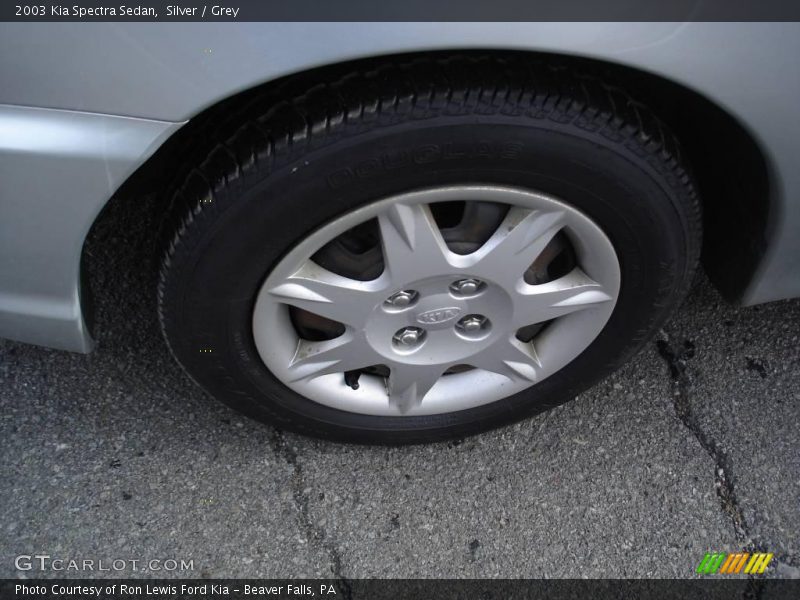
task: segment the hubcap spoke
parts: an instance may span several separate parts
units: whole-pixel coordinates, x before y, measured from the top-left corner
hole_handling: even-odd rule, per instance
[[[369,366],[375,362],[374,354],[360,335],[348,332],[332,340],[318,341],[299,340],[295,353],[288,368],[291,381],[296,381],[313,378],[332,373],[341,373]]]
[[[299,270],[278,284],[269,289],[269,293],[284,303],[345,324],[357,329],[362,328],[370,311],[384,299],[380,292],[383,287],[381,279],[365,282],[355,280],[335,274],[309,261]]]
[[[485,244],[473,254],[475,262],[470,270],[496,280],[505,277],[510,285],[522,278],[524,273],[542,252],[564,225],[564,213],[560,211],[531,210],[518,207],[512,207],[501,224]]]
[[[517,327],[548,321],[571,313],[609,302],[612,298],[601,285],[590,278],[581,269],[577,268],[570,273],[556,280],[538,285],[521,284],[517,289],[514,300],[514,322]]]
[[[531,343],[522,342],[515,338],[500,341],[478,355],[470,361],[471,366],[500,374],[513,381],[523,382],[529,385],[539,380],[539,372],[542,365]]]
[[[450,252],[428,206],[424,204],[409,204],[396,203],[381,215],[378,220],[382,239],[384,262],[392,281],[399,282],[412,281],[420,278],[426,273],[436,274],[446,272],[451,268],[448,258]]]
[[[403,414],[422,403],[424,397],[441,377],[446,367],[442,365],[411,365],[400,363],[396,363],[390,366],[390,374],[387,385],[390,404]]]

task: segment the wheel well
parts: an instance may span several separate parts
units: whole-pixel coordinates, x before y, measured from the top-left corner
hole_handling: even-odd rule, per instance
[[[213,140],[230,133],[253,111],[279,105],[284,98],[336,79],[356,66],[377,68],[387,61],[413,61],[418,57],[483,56],[523,55],[539,62],[549,62],[583,73],[595,75],[621,88],[646,105],[669,126],[681,142],[684,158],[697,180],[703,205],[705,236],[702,263],[710,278],[727,299],[735,301],[742,295],[765,251],[770,201],[769,175],[766,159],[754,139],[737,120],[720,107],[696,92],[659,76],[632,68],[593,59],[533,52],[481,51],[433,52],[376,57],[321,67],[284,77],[236,94],[209,107],[196,115],[172,137],[124,183],[98,217],[84,247],[84,255],[96,229],[114,229],[107,221],[117,218],[121,211],[115,208],[115,203],[149,194],[158,194],[158,200],[147,203],[128,202],[162,214],[168,211],[168,190],[211,151]]]

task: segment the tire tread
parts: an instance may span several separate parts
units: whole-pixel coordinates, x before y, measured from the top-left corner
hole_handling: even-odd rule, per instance
[[[188,165],[170,196],[170,206],[164,228],[163,257],[158,276],[158,317],[170,350],[178,359],[169,337],[175,312],[166,310],[172,294],[171,275],[179,255],[191,253],[191,231],[207,219],[214,219],[236,201],[236,189],[256,177],[265,178],[283,163],[311,150],[332,144],[344,136],[392,126],[408,119],[423,120],[442,115],[503,115],[573,126],[604,138],[640,158],[665,180],[682,206],[675,208],[683,220],[686,234],[686,256],[683,272],[675,274],[680,284],[664,291],[664,307],[674,308],[687,293],[699,260],[701,233],[701,205],[691,174],[683,161],[679,141],[648,107],[636,101],[628,92],[591,73],[579,73],[546,61],[467,55],[389,60],[376,67],[346,72],[334,80],[297,89],[288,83],[263,93],[218,124],[209,125],[203,135],[209,140],[218,140],[203,159]],[[659,323],[655,321],[641,331],[652,331]],[[308,433],[320,435],[315,431],[302,427]]]

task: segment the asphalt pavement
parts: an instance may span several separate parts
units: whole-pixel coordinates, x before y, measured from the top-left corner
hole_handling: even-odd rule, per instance
[[[132,221],[123,216],[99,227],[90,246],[92,282],[97,289],[98,347],[88,356],[0,341],[0,577],[85,576],[92,572],[19,570],[17,556],[46,553],[53,558],[127,562],[125,567],[102,575],[221,577],[691,577],[705,552],[749,549],[775,553],[768,576],[800,577],[800,301],[784,301],[745,309],[726,304],[700,275],[687,302],[654,340],[623,369],[568,404],[514,426],[450,443],[398,448],[352,446],[328,443],[282,432],[240,416],[198,389],[172,360],[157,328],[148,284],[150,257],[132,248],[152,246],[156,225],[147,219]],[[146,566],[152,561],[191,561],[192,569],[154,572]]]

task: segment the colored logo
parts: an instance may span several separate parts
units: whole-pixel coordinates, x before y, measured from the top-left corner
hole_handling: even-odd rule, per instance
[[[732,553],[728,554],[724,553],[706,553],[703,559],[697,568],[695,573],[702,574],[737,574],[741,573],[748,574],[759,574],[764,573],[769,563],[775,554],[771,553]]]

